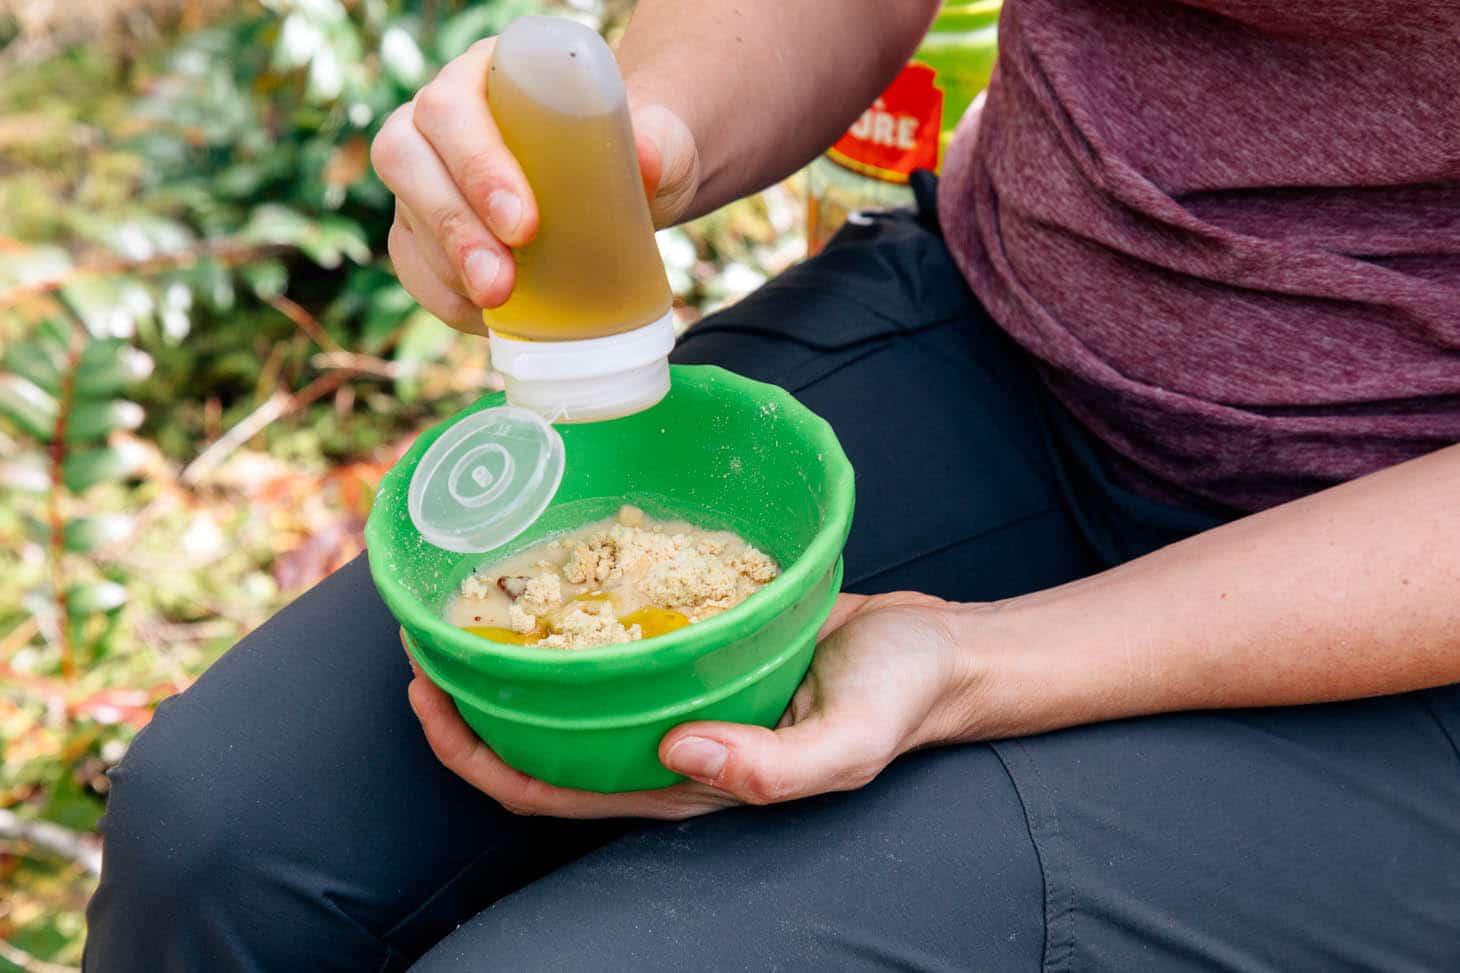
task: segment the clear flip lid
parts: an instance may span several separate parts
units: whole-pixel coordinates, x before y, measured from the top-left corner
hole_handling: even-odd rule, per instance
[[[413,473],[408,492],[408,510],[413,523],[428,542],[444,549],[465,553],[485,553],[510,542],[537,520],[557,492],[565,467],[565,449],[560,435],[544,417],[524,408],[501,406],[477,412],[453,424],[428,449]]]

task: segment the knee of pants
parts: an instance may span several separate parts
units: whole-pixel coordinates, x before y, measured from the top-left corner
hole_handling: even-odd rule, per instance
[[[207,736],[199,706],[186,697],[165,703],[113,772],[107,811],[102,820],[103,856],[101,880],[87,910],[86,970],[150,973],[199,970],[324,969],[378,968],[386,949],[376,938],[351,921],[314,888],[310,866],[289,843],[307,836],[281,834],[270,822],[274,810],[290,796],[276,792],[267,774],[242,775],[217,751],[230,745]]]
[[[143,928],[153,922],[175,922],[186,916],[190,904],[207,897],[224,875],[235,883],[248,867],[252,856],[246,842],[247,829],[238,827],[238,820],[249,811],[233,789],[222,786],[175,711],[180,703],[174,699],[161,705],[151,725],[138,736],[121,762],[110,774],[111,784],[106,812],[102,821],[103,861],[101,888],[92,908],[115,906],[128,912],[128,920]]]
[[[764,808],[737,809],[681,823],[640,827],[526,887],[463,924],[411,968],[413,973],[464,973],[484,969],[482,957],[491,957],[492,968],[530,973],[595,970],[677,973],[684,970],[785,970],[866,973],[895,969],[1037,970],[1043,950],[1043,877],[1018,793],[998,757],[988,747],[970,746],[916,754],[895,763],[865,789]]]

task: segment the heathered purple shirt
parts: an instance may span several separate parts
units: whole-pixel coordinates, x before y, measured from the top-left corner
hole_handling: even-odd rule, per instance
[[[945,160],[939,212],[953,254],[993,318],[1038,359],[1053,394],[1116,454],[1114,474],[1137,490],[1159,499],[1255,511],[1460,441],[1460,0],[1201,0],[1005,0],[997,73],[976,126],[966,119]]]

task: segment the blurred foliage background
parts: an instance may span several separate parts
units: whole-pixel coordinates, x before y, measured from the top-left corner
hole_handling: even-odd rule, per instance
[[[384,249],[392,200],[369,168],[368,145],[383,118],[448,59],[524,12],[552,12],[580,18],[611,35],[622,27],[632,3],[609,0],[132,0],[0,0],[0,971],[74,968],[83,944],[83,912],[100,857],[94,829],[105,802],[106,776],[162,697],[181,690],[239,637],[357,552],[376,480],[419,430],[495,386],[482,340],[458,335],[418,308],[394,280]],[[802,202],[793,182],[659,236],[683,325],[743,294],[803,254]]]

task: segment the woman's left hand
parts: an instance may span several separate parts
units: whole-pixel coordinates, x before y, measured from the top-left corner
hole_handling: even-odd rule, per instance
[[[508,767],[463,721],[450,697],[417,668],[408,695],[434,753],[445,766],[516,814],[573,818],[637,817],[680,820],[739,804],[767,804],[864,786],[898,755],[915,748],[953,740],[960,735],[975,668],[960,653],[949,625],[953,604],[914,592],[871,596],[841,595],[823,629],[811,668],[776,729],[717,722],[686,723],[668,732],[659,745],[661,763],[691,779],[664,789],[605,795],[553,786]]]

